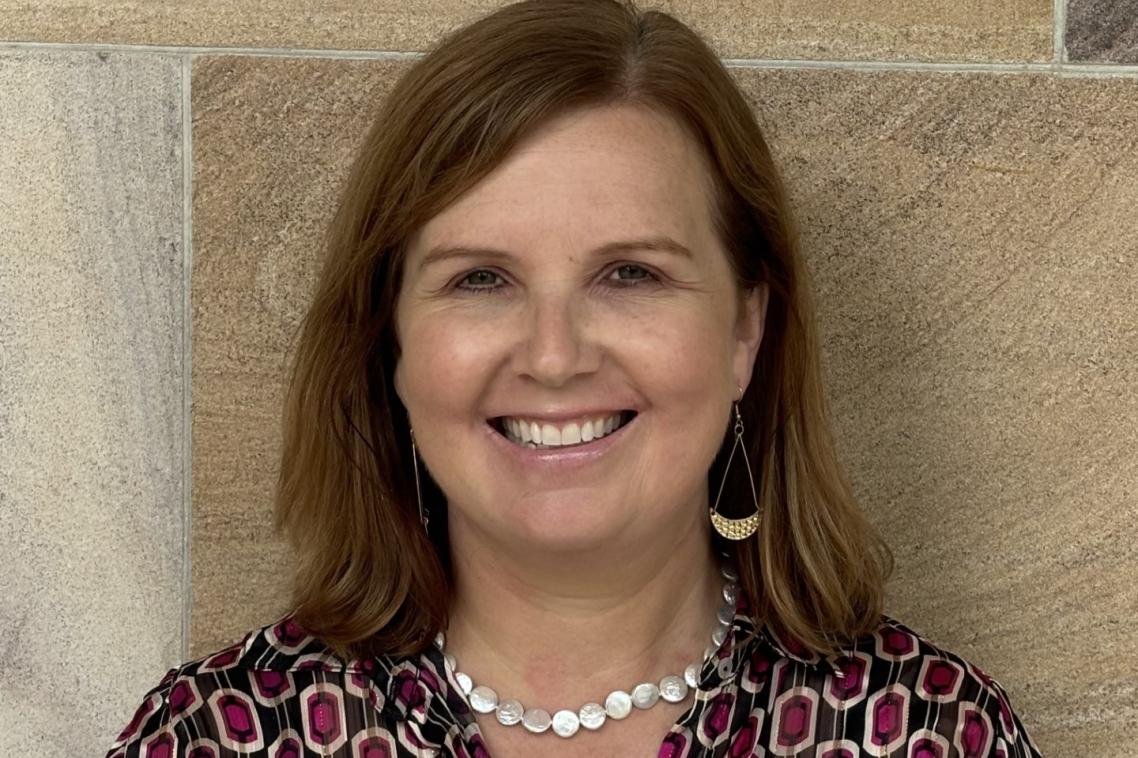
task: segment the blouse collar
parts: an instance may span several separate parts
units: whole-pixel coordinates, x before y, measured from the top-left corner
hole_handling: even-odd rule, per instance
[[[239,643],[213,656],[212,661],[221,657],[244,658],[253,669],[279,671],[321,670],[331,672],[340,671],[349,675],[354,685],[362,690],[374,690],[367,697],[376,705],[400,718],[425,723],[428,719],[467,724],[472,717],[466,697],[446,665],[443,653],[433,644],[421,653],[404,656],[382,656],[344,660],[299,626],[290,612],[274,623],[248,635]],[[765,645],[779,657],[790,659],[815,670],[824,670],[840,676],[842,671],[834,656],[824,657],[809,650],[792,638],[779,636],[768,622],[759,624],[752,616],[746,600],[740,595],[732,622],[722,643],[699,671],[700,689],[710,689],[736,677],[739,668],[749,662],[759,645]],[[740,644],[753,633],[750,644]]]

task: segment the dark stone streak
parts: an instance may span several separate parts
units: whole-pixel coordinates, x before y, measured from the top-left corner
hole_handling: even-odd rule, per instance
[[[1138,0],[1070,0],[1067,19],[1066,42],[1069,61],[1129,64],[1138,64]]]

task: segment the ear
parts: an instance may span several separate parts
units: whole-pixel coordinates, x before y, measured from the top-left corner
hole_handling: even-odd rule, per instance
[[[393,381],[395,393],[406,409],[407,405],[404,397],[403,388],[403,381],[402,377],[404,360],[400,357],[393,372]]]
[[[764,332],[766,313],[769,295],[769,285],[764,282],[749,290],[741,308],[735,331],[735,348],[733,360],[733,369],[736,382],[745,390],[749,385],[755,361]]]
[[[398,349],[399,356],[396,360],[395,370],[392,373],[392,381],[396,395],[406,409],[407,406],[403,390],[405,381],[403,378],[404,368],[403,349]],[[392,330],[397,347],[401,346],[402,342],[400,338],[399,299],[397,294],[396,301],[392,309]]]

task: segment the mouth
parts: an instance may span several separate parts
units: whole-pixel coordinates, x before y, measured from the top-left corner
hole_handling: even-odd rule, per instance
[[[638,414],[633,410],[622,410],[616,414],[612,414],[601,423],[601,419],[597,419],[597,423],[559,425],[541,424],[529,424],[505,417],[492,418],[487,422],[492,429],[511,443],[519,447],[534,450],[574,449],[592,446],[612,435],[632,421]],[[534,440],[541,438],[540,443]]]

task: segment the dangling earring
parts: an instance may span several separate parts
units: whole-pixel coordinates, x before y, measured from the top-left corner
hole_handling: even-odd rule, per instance
[[[751,536],[757,531],[760,521],[760,510],[745,443],[742,437],[744,428],[737,401],[733,401],[735,420],[734,430],[735,441],[728,459],[714,505],[710,510],[711,523],[720,535],[731,540],[741,540]],[[755,505],[755,514],[739,519],[731,519],[718,514],[717,508],[725,483],[727,474],[734,456],[736,447],[742,449],[748,477]],[[743,393],[740,386],[740,400]]]
[[[410,431],[416,491],[420,516],[423,525],[424,531],[427,531],[429,510],[425,509],[422,501],[416,448],[414,440],[413,429],[409,427]]]

